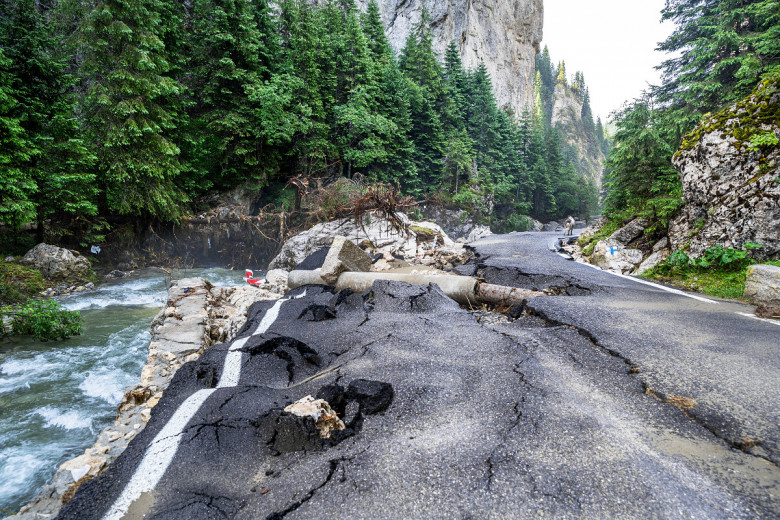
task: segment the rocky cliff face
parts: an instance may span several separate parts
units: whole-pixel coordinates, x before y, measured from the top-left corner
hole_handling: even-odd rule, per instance
[[[464,67],[476,68],[480,61],[484,62],[490,72],[499,106],[510,105],[518,114],[533,102],[533,87],[534,59],[542,39],[543,15],[543,0],[378,0],[388,37],[395,51],[400,52],[413,26],[419,22],[423,5],[427,7],[431,15],[435,49],[442,57],[449,42],[454,40],[460,48]],[[358,0],[358,5],[365,10],[369,0]]]
[[[780,134],[780,80],[763,82],[750,97],[725,109],[688,135],[673,160],[682,181],[686,205],[681,215],[671,223],[669,235],[673,249],[687,249],[689,255],[697,257],[707,248],[718,244],[739,249],[747,242],[754,242],[765,246],[756,251],[758,257],[780,258],[780,147],[776,144]],[[758,136],[763,137],[766,144],[755,146],[750,143]]]
[[[578,171],[584,176],[593,180],[597,186],[601,187],[601,175],[604,165],[605,157],[593,136],[589,136],[582,121],[582,103],[577,95],[568,87],[558,84],[555,89],[551,125],[562,131],[567,144],[576,149],[579,155]]]

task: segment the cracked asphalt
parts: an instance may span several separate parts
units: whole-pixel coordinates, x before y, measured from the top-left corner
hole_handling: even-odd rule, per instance
[[[530,299],[518,320],[488,320],[448,299],[438,288],[379,281],[366,294],[334,293],[330,287],[312,286],[292,290],[278,308],[278,317],[262,334],[252,334],[275,303],[262,301],[251,308],[249,321],[233,343],[214,346],[179,370],[145,428],[105,473],[83,485],[58,519],[102,519],[121,495],[165,425],[174,422],[181,405],[205,390],[210,391],[197,412],[183,425],[171,463],[155,486],[134,499],[121,518],[183,519],[382,518],[777,518],[780,514],[780,327],[735,314],[751,310],[740,303],[697,301],[564,260],[546,247],[556,235],[535,233],[494,236],[473,244],[477,260],[460,272],[471,270],[493,283],[543,290],[556,295]],[[306,421],[292,419],[280,409],[307,394],[327,396],[349,427],[329,441],[319,439]],[[343,390],[358,379],[392,384],[392,401],[381,412]],[[240,345],[241,368],[237,386],[218,386],[232,344]]]

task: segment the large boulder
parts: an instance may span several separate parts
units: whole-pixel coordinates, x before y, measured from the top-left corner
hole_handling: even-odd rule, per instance
[[[357,225],[352,217],[319,224],[287,240],[279,253],[270,263],[269,269],[282,269],[289,271],[311,254],[325,247],[330,246],[336,236],[344,236],[362,248],[367,248],[401,256],[406,260],[411,260],[424,253],[441,245],[450,246],[455,244],[438,225],[430,222],[412,222],[405,214],[397,214],[405,229],[399,229],[392,223],[375,215],[367,215],[363,217],[362,225]]]
[[[333,241],[322,265],[320,275],[326,283],[334,285],[342,272],[348,271],[353,272],[368,272],[371,268],[372,262],[372,258],[357,246],[343,236],[336,236]]]
[[[600,217],[595,220],[586,228],[579,234],[579,239],[585,239],[590,237],[594,235],[607,223],[608,219],[605,217]]]
[[[769,310],[772,316],[780,314],[780,267],[762,264],[751,266],[748,270],[745,286],[744,297],[763,308]]]
[[[487,228],[489,233],[489,228],[476,222],[476,221],[470,214],[463,210],[449,209],[431,205],[424,208],[423,213],[425,218],[435,222],[442,228],[451,239],[456,240],[462,238],[467,241],[472,241],[467,238],[474,233],[482,234],[482,236],[487,236],[481,231],[477,231]]]
[[[89,260],[82,256],[78,252],[48,244],[42,243],[37,245],[26,253],[20,262],[41,272],[45,278],[52,280],[61,280],[79,278],[83,278],[89,275],[91,267]]]
[[[609,238],[624,246],[639,238],[643,233],[648,224],[645,220],[638,218],[633,220],[621,228],[615,231]]]
[[[467,243],[473,242],[485,237],[494,235],[488,226],[480,225],[475,225],[469,233],[465,239]]]
[[[708,248],[721,243],[724,247],[741,248],[748,242],[760,243],[765,247],[753,251],[757,256],[765,258],[780,258],[780,184],[777,180],[780,161],[780,146],[770,144],[780,138],[780,80],[765,81],[747,98],[726,108],[688,134],[673,159],[683,185],[685,205],[681,214],[670,225],[669,235],[673,249],[687,249],[689,256],[698,257]],[[751,144],[758,136],[768,144],[756,145]]]
[[[543,223],[539,221],[529,217],[529,231],[538,232],[542,231],[544,225]]]
[[[669,257],[671,252],[666,249],[660,249],[662,250],[655,251],[651,254],[638,266],[636,270],[633,274],[640,275],[646,272],[655,267],[665,260]]]

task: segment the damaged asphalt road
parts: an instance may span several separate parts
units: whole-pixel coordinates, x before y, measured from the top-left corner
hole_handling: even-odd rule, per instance
[[[155,409],[147,426],[104,474],[82,486],[58,519],[125,518],[179,519],[244,518],[604,518],[773,518],[780,515],[780,470],[777,465],[778,408],[778,327],[733,314],[732,303],[710,304],[667,293],[566,261],[546,249],[547,234],[493,236],[476,244],[476,269],[492,283],[512,283],[563,295],[536,298],[527,304],[525,315],[513,321],[484,325],[433,286],[426,287],[381,281],[363,295],[313,285],[291,291],[283,302],[255,303],[246,326],[232,343],[210,347],[199,360],[183,365]],[[306,395],[326,398],[347,426],[329,439],[320,439],[310,420],[291,417],[281,409]],[[735,437],[752,434],[753,442],[738,446]],[[729,345],[727,333],[738,335]]]

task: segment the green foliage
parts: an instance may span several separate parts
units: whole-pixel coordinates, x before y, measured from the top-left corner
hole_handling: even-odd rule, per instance
[[[31,300],[17,307],[0,307],[0,335],[30,335],[41,341],[65,339],[81,333],[81,317],[79,311],[67,311],[56,301],[49,299]]]
[[[531,227],[531,220],[526,216],[516,212],[512,214],[507,218],[499,221],[491,226],[498,233],[508,233],[516,231],[528,231]]]
[[[2,171],[0,178],[0,221],[16,229],[35,218],[35,207],[31,197],[38,189],[32,174],[24,167],[39,152],[34,149],[22,126],[22,116],[16,112],[19,102],[14,87],[18,80],[13,73],[13,62],[4,54],[4,50],[0,46],[0,167]]]
[[[720,244],[707,249],[700,258],[691,258],[683,251],[675,251],[663,262],[641,276],[654,278],[670,282],[685,288],[724,298],[742,298],[748,267],[756,262],[750,256],[749,250],[764,247],[759,244],[748,242],[741,249],[725,248]]]
[[[21,303],[36,295],[46,287],[42,276],[39,271],[11,262],[0,261],[0,304],[16,304]]]
[[[777,137],[773,139],[771,134],[764,129],[766,125],[771,127],[776,126],[780,116],[780,105],[773,100],[780,90],[780,74],[774,74],[761,81],[749,96],[713,115],[707,114],[701,124],[684,136],[680,147],[680,151],[689,150],[698,144],[704,134],[718,131],[726,136],[733,137],[735,146],[740,149],[746,146],[751,149],[753,139],[757,140],[755,150],[763,150],[763,142],[767,141],[769,147]]]
[[[663,20],[673,21],[677,29],[659,46],[659,50],[673,53],[674,57],[667,60],[659,67],[663,72],[663,85],[654,89],[658,99],[676,113],[676,118],[694,123],[701,115],[743,98],[748,95],[762,78],[780,69],[780,0],[668,0],[662,12]]]
[[[370,0],[363,14],[352,0],[331,0],[315,4],[301,0],[282,0],[276,9],[266,0],[194,0],[184,9],[172,0],[105,0],[44,2],[0,0],[0,221],[15,229],[29,222],[38,222],[39,236],[86,244],[102,241],[110,224],[120,227],[131,221],[136,231],[154,220],[172,221],[188,211],[187,204],[211,190],[227,190],[239,185],[258,190],[294,178],[362,177],[396,186],[418,198],[434,195],[469,208],[486,221],[496,221],[488,210],[511,216],[500,221],[508,229],[522,229],[526,212],[545,219],[587,213],[598,204],[595,187],[577,176],[579,158],[548,125],[556,73],[546,50],[541,57],[537,111],[518,115],[498,105],[486,64],[465,71],[457,42],[451,42],[444,56],[435,53],[431,15],[424,9],[399,57],[391,49],[376,0]],[[574,79],[584,104],[583,117],[594,130],[585,80],[579,72]],[[288,198],[274,201],[287,208]]]
[[[605,177],[607,195],[604,208],[608,211],[620,210],[639,205],[654,197],[661,196],[678,197],[682,195],[682,187],[675,169],[670,162],[674,151],[673,145],[666,139],[662,129],[663,122],[657,111],[653,110],[649,100],[635,100],[627,105],[619,112],[614,115],[614,122],[617,129],[614,136],[616,144],[609,155],[607,165],[609,172]]]
[[[98,0],[81,25],[80,52],[83,56],[81,75],[86,88],[81,102],[84,113],[86,137],[97,160],[97,169],[102,173],[98,179],[109,210],[125,215],[151,216],[166,219],[176,218],[182,211],[181,203],[188,201],[186,196],[174,182],[183,168],[179,159],[180,150],[174,140],[180,106],[181,84],[168,74],[170,68],[163,40],[166,28],[161,20],[163,0],[141,0],[133,3],[116,0]]]
[[[775,133],[771,133],[757,134],[753,135],[750,139],[748,149],[753,151],[757,151],[762,148],[771,146],[775,146],[780,143],[780,139]]]
[[[57,40],[42,8],[33,0],[22,0],[15,2],[0,2],[0,48],[4,48],[15,77],[13,82],[17,103],[7,109],[19,119],[19,130],[27,141],[25,159],[17,164],[28,181],[26,198],[33,211],[32,215],[21,212],[15,220],[36,221],[39,227],[39,240],[43,238],[45,226],[50,234],[58,235],[76,219],[84,222],[97,215],[95,177],[91,169],[95,160],[78,134],[78,124],[74,112],[74,100],[69,91],[73,86],[73,78],[67,69],[67,60],[60,55]],[[0,106],[0,113],[6,111]]]
[[[583,248],[583,252],[586,256],[590,256],[598,242],[607,238],[620,228],[631,220],[633,216],[631,211],[612,213],[603,226],[592,235],[587,237],[579,238],[577,244]]]

